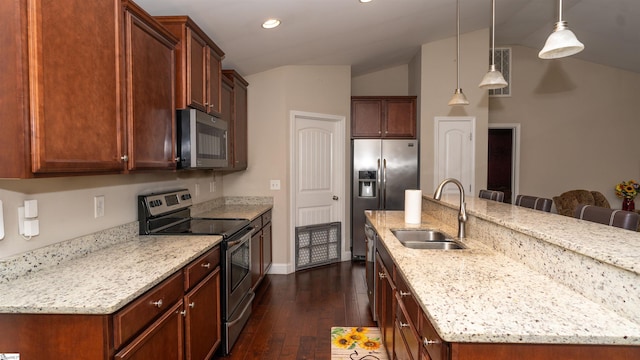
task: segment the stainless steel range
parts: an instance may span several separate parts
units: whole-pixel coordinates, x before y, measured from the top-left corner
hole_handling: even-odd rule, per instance
[[[252,302],[255,296],[251,288],[251,237],[253,230],[248,219],[232,219],[191,217],[190,210],[192,203],[191,195],[187,189],[138,196],[138,209],[139,229],[140,235],[219,235],[223,237],[221,245],[221,277],[222,351],[225,355],[229,353],[251,313]]]

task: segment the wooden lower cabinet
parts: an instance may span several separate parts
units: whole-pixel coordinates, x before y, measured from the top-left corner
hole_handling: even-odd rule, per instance
[[[173,359],[182,360],[184,357],[184,343],[183,339],[184,329],[184,322],[182,313],[183,303],[181,300],[163,314],[163,316],[146,329],[141,335],[115,355],[114,359],[119,360],[134,360],[138,359],[142,360],[151,359]]]
[[[378,274],[376,278],[376,286],[378,296],[376,300],[377,306],[377,317],[382,337],[382,341],[391,359],[392,357],[394,346],[394,334],[395,312],[395,298],[394,294],[395,290],[391,273],[387,270],[378,253],[376,257]]]
[[[252,221],[251,226],[255,229],[251,241],[251,267],[252,289],[256,289],[270,268],[272,263],[272,240],[271,209]]]
[[[211,358],[221,343],[220,282],[220,247],[218,245],[139,297],[114,314],[98,315],[72,314],[0,314],[0,353],[19,353],[21,360],[45,359],[49,360],[86,359],[122,360],[145,359],[168,359],[205,360]]]

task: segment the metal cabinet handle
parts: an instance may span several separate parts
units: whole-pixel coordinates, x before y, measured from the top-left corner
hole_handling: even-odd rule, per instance
[[[440,341],[436,340],[430,340],[426,338],[423,339],[423,344],[424,346],[435,345],[440,343]]]
[[[383,272],[379,272],[378,276],[379,276],[380,279],[382,279],[386,278],[386,274]]]
[[[411,292],[407,292],[401,291],[399,292],[401,297],[403,297],[410,296],[411,294]]]
[[[186,310],[181,310],[183,311],[176,311],[176,313],[182,315],[184,317],[186,317]]]
[[[125,162],[129,161],[128,160],[128,155],[124,154],[126,155],[122,155],[121,157],[121,161],[122,160]]]
[[[400,322],[400,327],[403,328],[408,328],[411,326],[407,323]]]
[[[190,304],[189,302],[189,307],[191,308],[195,308],[195,302],[191,302]]]
[[[207,268],[207,269],[211,267],[211,264],[209,262],[201,264],[201,267],[206,268]]]
[[[160,300],[152,302],[151,304],[159,308],[162,307],[163,303],[162,299],[160,299]]]
[[[175,157],[174,160],[175,162],[179,162],[180,161],[180,157]]]

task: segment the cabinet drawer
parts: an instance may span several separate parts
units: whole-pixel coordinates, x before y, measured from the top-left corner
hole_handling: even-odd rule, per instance
[[[416,300],[406,282],[399,272],[396,272],[396,283],[397,293],[399,298],[403,303],[405,309],[410,321],[416,326],[419,324],[419,320],[421,311]]]
[[[270,222],[272,218],[272,211],[270,210],[268,211],[262,215],[262,224],[263,226]]]
[[[201,257],[195,260],[185,268],[185,290],[189,290],[210,273],[220,264],[220,246],[216,246]]]
[[[400,349],[404,350],[411,355],[410,359],[419,359],[420,347],[421,342],[417,332],[417,323],[412,323],[408,316],[398,293],[397,294],[398,305],[396,308],[396,333],[401,335],[399,339],[396,335],[396,343],[395,347],[400,347]]]
[[[129,340],[180,299],[181,299],[184,293],[184,276],[182,271],[179,271],[125,307],[114,315],[114,346],[116,349]]]
[[[419,332],[423,346],[426,350],[431,359],[436,360],[440,360],[448,358],[448,344],[443,342],[431,324],[429,319],[425,316],[427,315],[423,313],[421,315],[420,328]]]
[[[390,276],[394,276],[393,275],[394,264],[391,257],[386,248],[382,243],[378,237],[376,244],[376,248],[382,261],[384,265],[388,270]]]
[[[258,217],[251,222],[251,227],[253,227],[254,231],[254,233],[258,231],[262,228],[263,224],[262,223],[262,217]]]

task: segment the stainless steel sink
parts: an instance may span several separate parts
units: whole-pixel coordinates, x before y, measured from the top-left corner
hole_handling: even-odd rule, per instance
[[[398,229],[394,230],[391,230],[398,240],[406,247],[414,249],[437,249],[446,250],[465,249],[465,246],[451,237],[439,231],[430,229]]]

